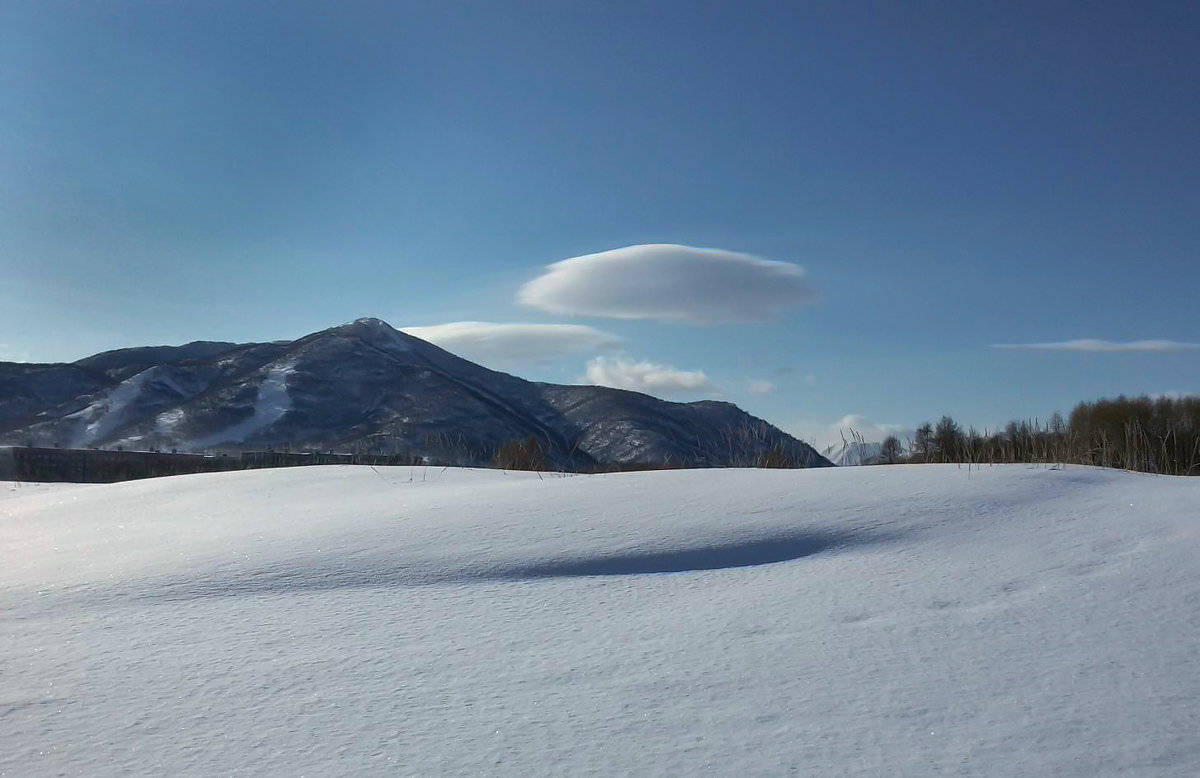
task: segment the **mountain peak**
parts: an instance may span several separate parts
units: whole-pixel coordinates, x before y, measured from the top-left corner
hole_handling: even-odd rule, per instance
[[[326,333],[357,338],[379,348],[395,351],[409,351],[415,339],[397,330],[384,320],[372,317],[362,317],[325,331]]]
[[[394,329],[385,321],[381,319],[373,317],[360,317],[351,322],[348,323],[348,326],[357,325],[367,327]]]

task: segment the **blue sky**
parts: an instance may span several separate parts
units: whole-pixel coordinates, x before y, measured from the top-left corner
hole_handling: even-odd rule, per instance
[[[1199,7],[1190,3],[756,3],[38,3],[0,5],[0,359],[71,360],[106,348],[210,339],[245,341],[290,338],[361,316],[380,316],[398,327],[470,322],[577,327],[451,330],[466,355],[539,381],[599,379],[683,399],[717,394],[808,438],[821,436],[847,414],[861,425],[911,426],[944,413],[980,426],[1067,410],[1079,400],[1120,393],[1200,392],[1200,315],[1200,151]],[[518,296],[558,261],[648,244],[674,244],[729,253],[670,255],[635,249],[603,255],[552,281],[562,287],[523,303]],[[996,344],[1064,343],[1083,339],[1159,345],[997,349]],[[762,261],[799,266],[804,274],[777,289]],[[686,306],[743,313],[707,322]],[[749,315],[766,290],[778,290],[768,311]]]

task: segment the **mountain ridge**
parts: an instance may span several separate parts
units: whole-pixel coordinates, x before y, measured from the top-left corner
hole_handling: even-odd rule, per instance
[[[404,454],[457,464],[485,464],[504,443],[536,437],[553,467],[588,469],[604,466],[829,466],[829,462],[809,446],[728,402],[676,403],[621,389],[532,382],[480,366],[373,318],[363,318],[287,341],[240,344],[199,340],[179,346],[151,346],[108,351],[65,364],[0,363],[0,444],[168,449],[217,452],[272,448]]]

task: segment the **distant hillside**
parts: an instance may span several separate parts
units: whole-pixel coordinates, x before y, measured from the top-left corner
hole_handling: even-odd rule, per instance
[[[855,466],[875,464],[879,462],[881,447],[881,442],[848,441],[847,442],[831,445],[825,448],[821,453],[836,466]]]
[[[455,464],[486,464],[505,443],[535,438],[546,454],[548,466],[585,470],[611,466],[829,466],[829,462],[806,444],[727,402],[672,403],[634,392],[591,386],[563,386],[530,382],[481,367],[374,319],[362,319],[287,342],[242,344],[197,342],[177,347],[145,347],[106,352],[68,365],[0,364],[0,443],[74,447],[114,447],[217,451],[275,448],[402,454]]]

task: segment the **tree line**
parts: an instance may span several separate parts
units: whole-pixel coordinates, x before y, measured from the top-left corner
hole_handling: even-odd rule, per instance
[[[992,431],[964,428],[950,416],[944,416],[935,424],[927,422],[918,427],[908,441],[907,451],[895,435],[884,440],[877,461],[881,464],[934,462],[975,464],[1030,463],[1093,465],[1169,475],[1200,475],[1200,397],[1127,397],[1123,396],[1078,404],[1066,420],[1057,412],[1044,423],[1037,420],[1008,423],[1003,430]]]

